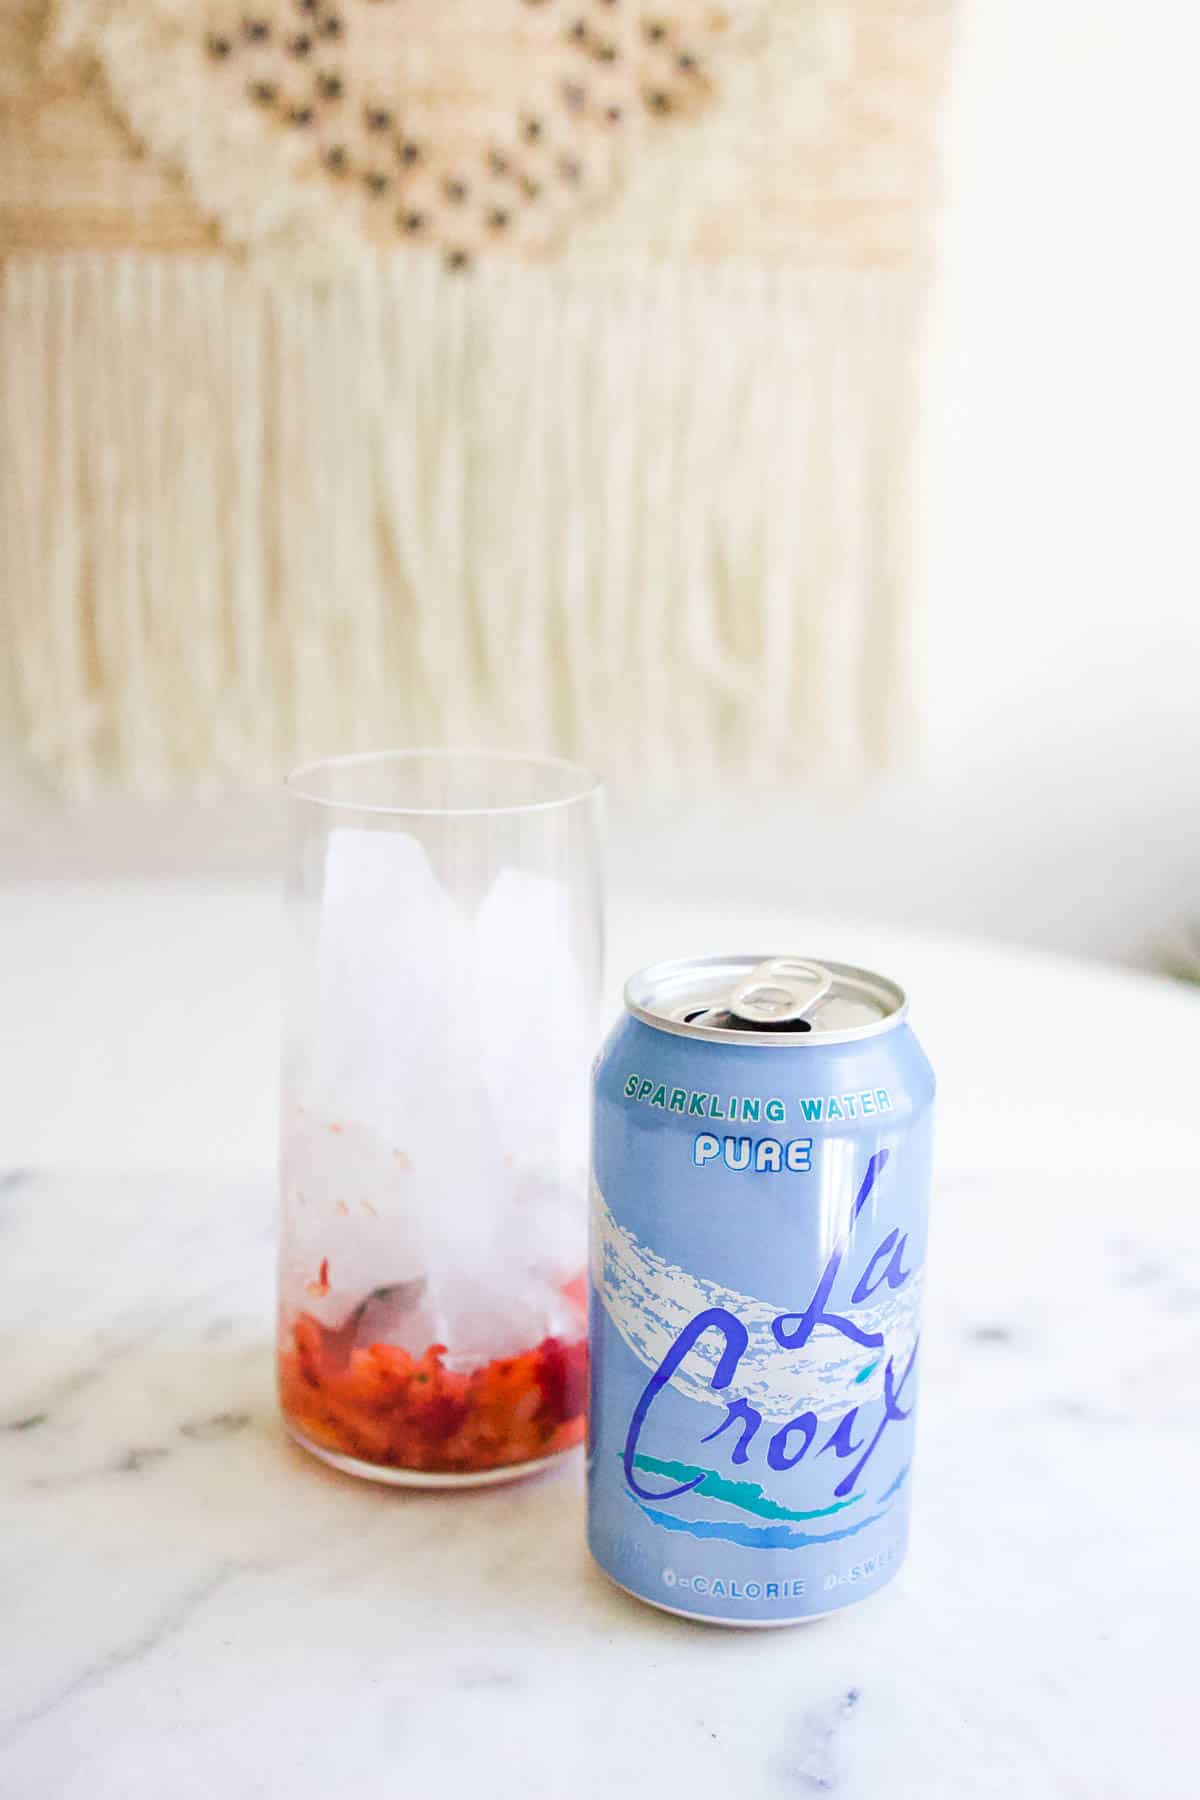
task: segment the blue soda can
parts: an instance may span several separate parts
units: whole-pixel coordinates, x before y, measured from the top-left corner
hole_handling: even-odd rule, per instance
[[[935,1080],[906,1019],[905,993],[884,977],[838,963],[744,955],[656,964],[626,985],[626,1010],[596,1064],[593,1121],[588,1539],[595,1561],[619,1586],[653,1606],[714,1624],[766,1626],[804,1621],[864,1599],[898,1572],[907,1541]]]

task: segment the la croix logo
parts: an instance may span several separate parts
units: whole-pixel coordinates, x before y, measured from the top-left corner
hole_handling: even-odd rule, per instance
[[[818,1327],[827,1327],[864,1349],[883,1350],[884,1333],[866,1329],[848,1315],[868,1302],[881,1288],[900,1290],[914,1273],[903,1265],[908,1236],[893,1227],[880,1241],[851,1292],[845,1311],[833,1310],[835,1290],[851,1241],[853,1228],[891,1154],[885,1148],[870,1157],[845,1230],[828,1259],[810,1301],[800,1313],[781,1312],[771,1322],[771,1334],[782,1351],[804,1348]],[[733,1382],[750,1339],[746,1325],[729,1309],[717,1306],[700,1311],[683,1327],[643,1390],[631,1418],[623,1452],[624,1475],[630,1490],[642,1500],[660,1502],[686,1494],[706,1479],[703,1471],[673,1487],[655,1490],[644,1487],[635,1470],[639,1441],[655,1400],[699,1339],[711,1329],[723,1334],[724,1346],[709,1385],[714,1392],[724,1392]],[[919,1337],[898,1375],[892,1355],[887,1356],[883,1378],[882,1412],[872,1430],[860,1422],[860,1404],[849,1407],[814,1453],[832,1452],[838,1461],[857,1458],[832,1491],[839,1500],[852,1493],[890,1424],[909,1418],[912,1408],[900,1404],[916,1363]],[[821,1429],[815,1412],[804,1411],[774,1430],[766,1444],[765,1461],[770,1470],[786,1474],[807,1456]],[[745,1465],[764,1421],[761,1413],[742,1396],[726,1399],[726,1414],[718,1426],[699,1441],[707,1444],[736,1426],[741,1428],[729,1456],[733,1465]]]

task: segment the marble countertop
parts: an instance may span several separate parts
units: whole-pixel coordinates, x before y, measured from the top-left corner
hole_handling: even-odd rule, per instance
[[[0,1617],[0,1792],[6,1800],[188,1800],[193,1796],[507,1796],[840,1795],[859,1800],[1193,1800],[1193,1623],[1200,1605],[1195,1529],[1200,1273],[1195,1119],[1179,1120],[1181,1083],[1195,1089],[1197,997],[1139,978],[1028,957],[1027,976],[1061,998],[1042,1010],[1040,1079],[1022,1116],[1017,1078],[979,1023],[977,1060],[944,1011],[931,1017],[952,1117],[935,1198],[911,1555],[896,1581],[863,1605],[789,1632],[720,1633],[639,1607],[590,1567],[583,1545],[580,1458],[523,1484],[448,1495],[379,1490],[333,1473],[286,1442],[274,1411],[270,1346],[274,1201],[269,1174],[216,1167],[11,1169],[0,1184]],[[60,1127],[71,1161],[85,1157],[67,1094]],[[968,951],[947,947],[946,992],[967,980]],[[912,961],[936,982],[938,948],[913,942]],[[1099,1022],[1119,995],[1124,1019],[1106,1044]],[[218,1129],[197,1103],[195,1137]]]

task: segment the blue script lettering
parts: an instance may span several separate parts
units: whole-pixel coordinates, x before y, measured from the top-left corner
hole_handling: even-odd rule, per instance
[[[726,1307],[711,1307],[696,1314],[683,1328],[643,1390],[630,1420],[623,1456],[626,1483],[642,1499],[661,1501],[687,1494],[705,1479],[703,1472],[678,1485],[661,1490],[647,1489],[634,1472],[639,1441],[653,1402],[706,1331],[717,1330],[724,1343],[708,1386],[717,1393],[729,1388],[750,1341],[746,1325]],[[771,1322],[771,1334],[782,1349],[806,1346],[818,1326],[826,1326],[867,1349],[883,1347],[883,1332],[865,1330],[828,1306],[850,1243],[853,1225],[870,1198],[890,1152],[884,1148],[870,1157],[845,1232],[829,1257],[810,1302],[803,1312],[778,1314]],[[918,1358],[919,1337],[898,1377],[894,1357],[888,1355],[883,1376],[882,1414],[873,1430],[860,1419],[860,1406],[851,1406],[832,1429],[816,1454],[832,1453],[837,1461],[857,1459],[832,1491],[839,1500],[852,1492],[890,1423],[906,1420],[913,1409],[900,1404]],[[885,1285],[897,1290],[913,1273],[902,1262],[908,1239],[894,1228],[880,1241],[852,1292],[850,1306],[860,1305]],[[807,1410],[778,1428],[770,1438],[766,1454],[767,1466],[778,1472],[790,1471],[808,1454],[818,1434],[817,1414]],[[718,1426],[699,1441],[706,1444],[739,1427],[730,1455],[731,1464],[744,1465],[764,1417],[748,1400],[737,1396],[726,1400],[726,1414]]]
[[[639,1436],[652,1403],[698,1340],[712,1327],[725,1333],[725,1345],[711,1381],[712,1389],[719,1391],[729,1386],[749,1339],[746,1327],[734,1314],[723,1308],[710,1308],[696,1314],[683,1329],[644,1389],[631,1418],[624,1450],[624,1468],[627,1484],[640,1498],[658,1500],[676,1497],[691,1490],[704,1479],[703,1474],[674,1488],[658,1491],[642,1487],[633,1472]]]
[[[854,1342],[866,1348],[883,1347],[883,1333],[865,1331],[843,1316],[825,1310],[849,1243],[849,1228],[830,1257],[811,1301],[802,1314],[780,1314],[772,1323],[772,1332],[777,1342],[784,1348],[800,1348],[806,1345],[817,1325],[829,1325]],[[890,1151],[883,1149],[870,1157],[851,1215],[851,1226],[867,1203],[877,1178],[890,1156]]]
[[[834,1493],[837,1498],[843,1498],[853,1489],[884,1433],[888,1424],[894,1421],[903,1421],[911,1415],[912,1407],[902,1408],[899,1404],[899,1399],[915,1365],[919,1346],[919,1337],[914,1343],[908,1361],[897,1383],[894,1372],[894,1359],[889,1356],[884,1373],[884,1412],[875,1433],[860,1460],[835,1488]],[[852,1454],[859,1444],[846,1449],[838,1448],[837,1454],[841,1456]]]
[[[900,1287],[908,1278],[911,1271],[902,1267],[902,1257],[907,1241],[907,1235],[900,1235],[897,1229],[892,1229],[882,1241],[872,1256],[865,1271],[852,1292],[851,1305],[863,1304],[884,1283],[894,1290]],[[875,1270],[884,1259],[891,1257],[879,1279],[872,1280]]]
[[[730,1460],[734,1465],[748,1462],[749,1446],[762,1422],[761,1414],[743,1398],[738,1397],[727,1403],[726,1416],[716,1428],[701,1439],[701,1443],[707,1443],[720,1436],[735,1422],[741,1422],[743,1426],[742,1434],[730,1454]]]
[[[771,1438],[767,1452],[767,1462],[772,1469],[784,1472],[796,1466],[802,1459],[811,1445],[818,1428],[817,1416],[810,1411],[800,1415],[779,1428]],[[793,1452],[788,1451],[788,1439],[793,1432],[804,1432],[803,1443]]]

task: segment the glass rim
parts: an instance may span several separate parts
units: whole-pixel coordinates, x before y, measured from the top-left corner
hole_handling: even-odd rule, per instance
[[[602,794],[603,781],[587,766],[567,758],[522,751],[419,747],[336,754],[312,759],[290,770],[283,783],[289,798],[337,812],[351,812],[394,817],[487,817],[550,812],[571,807]],[[538,770],[558,770],[576,778],[572,790],[555,798],[491,805],[416,806],[332,797],[305,784],[321,772],[385,765],[436,761],[465,763],[469,761],[526,765]]]

